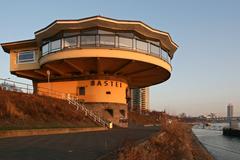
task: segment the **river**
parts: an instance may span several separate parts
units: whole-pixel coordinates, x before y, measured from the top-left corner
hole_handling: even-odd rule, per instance
[[[217,160],[240,160],[240,138],[232,137],[227,137],[222,135],[222,131],[211,130],[207,129],[193,129],[193,131],[200,141],[215,158]]]

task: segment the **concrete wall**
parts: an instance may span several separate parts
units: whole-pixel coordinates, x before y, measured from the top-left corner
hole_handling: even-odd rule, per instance
[[[122,104],[106,103],[86,103],[85,105],[88,109],[92,110],[98,115],[103,118],[108,120],[109,121],[113,122],[113,124],[122,127],[128,127],[128,120],[127,122],[128,116],[128,112],[127,105]]]
[[[127,84],[121,81],[111,80],[83,80],[79,81],[72,81],[54,82],[50,82],[50,84],[46,83],[37,83],[38,92],[39,91],[45,90],[47,95],[48,90],[47,90],[50,86],[50,90],[53,90],[58,91],[64,93],[70,93],[70,94],[79,96],[79,98],[84,100],[86,102],[102,102],[117,103],[126,104],[126,90],[128,86]],[[85,87],[85,95],[79,95],[78,90],[79,87]],[[106,94],[109,93],[110,91],[110,94]]]

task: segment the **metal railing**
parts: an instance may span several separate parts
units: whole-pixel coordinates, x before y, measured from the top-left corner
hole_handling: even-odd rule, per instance
[[[41,96],[45,96],[57,98],[61,99],[66,100],[71,104],[75,106],[76,106],[76,110],[80,110],[81,111],[92,120],[97,123],[104,127],[105,127],[109,128],[110,124],[92,111],[87,109],[84,104],[84,102],[83,100],[78,98],[78,96],[67,93],[65,93],[53,90],[48,88],[38,87],[36,92],[35,93],[34,89],[33,85],[32,85],[25,83],[13,81],[8,79],[4,79],[0,78],[0,89],[10,91],[23,93],[32,94],[36,94]]]
[[[93,111],[89,110],[85,107],[83,103],[79,103],[75,98],[74,100],[71,96],[67,96],[67,101],[68,99],[69,104],[72,104],[76,106],[78,111],[79,109],[86,114],[84,115],[87,116],[93,120],[93,121],[98,123],[99,124],[104,127],[110,128],[110,123],[109,123],[101,118],[100,116],[96,115]]]
[[[58,40],[49,41],[43,44],[41,48],[42,56],[58,51],[67,49],[82,48],[118,48],[123,49],[132,50],[143,53],[158,57],[167,62],[170,64],[171,59],[168,53],[161,48],[161,46],[148,41],[136,38],[132,38],[120,36],[116,34],[106,34],[108,35],[102,34],[96,34],[82,35],[77,35],[71,36],[67,36],[57,39]]]

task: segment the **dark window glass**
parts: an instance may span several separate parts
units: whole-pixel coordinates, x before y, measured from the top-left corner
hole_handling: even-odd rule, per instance
[[[137,50],[147,52],[148,47],[148,43],[140,40],[136,40],[136,48]]]
[[[160,53],[160,48],[157,46],[153,44],[150,44],[150,52],[153,54],[159,55]]]
[[[121,37],[119,37],[119,47],[122,48],[132,48],[133,43],[133,39],[129,38]]]
[[[19,63],[26,62],[33,62],[35,58],[35,52],[33,51],[25,51],[27,52],[22,52],[18,54],[18,61]]]
[[[109,91],[107,91],[106,94],[111,94],[111,92]]]
[[[81,46],[88,45],[92,46],[93,44],[95,47],[96,42],[94,41],[96,41],[95,36],[81,36]]]
[[[51,44],[51,52],[57,51],[61,49],[61,40],[60,39],[58,40],[52,41]]]
[[[85,95],[85,87],[79,87],[79,95]]]
[[[75,37],[64,38],[64,48],[73,48],[77,47],[77,36]]]
[[[42,55],[44,55],[48,53],[49,53],[49,43],[48,43],[42,46]]]
[[[162,57],[165,61],[169,62],[169,56],[167,52],[163,50],[162,51]]]
[[[112,46],[116,45],[114,44],[115,40],[115,37],[114,36],[110,36],[100,35],[100,45],[107,46]]]

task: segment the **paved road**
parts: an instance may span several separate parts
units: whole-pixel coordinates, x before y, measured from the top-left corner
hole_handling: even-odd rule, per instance
[[[0,160],[63,160],[92,160],[97,158],[118,148],[127,141],[134,141],[139,140],[145,138],[159,130],[157,128],[149,128],[127,129],[114,129],[110,131],[93,132],[81,133],[58,135],[36,136],[26,137],[10,138],[0,139]]]

